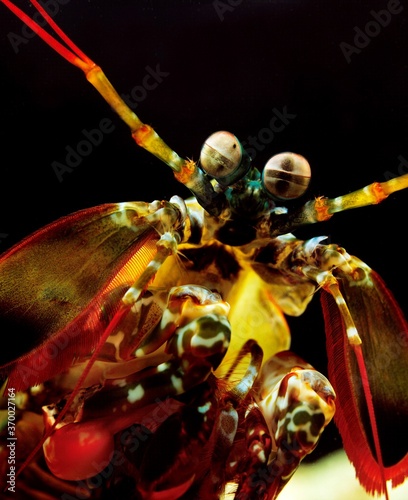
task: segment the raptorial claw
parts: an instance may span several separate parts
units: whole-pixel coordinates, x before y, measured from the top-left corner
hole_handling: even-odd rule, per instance
[[[325,377],[292,353],[288,352],[281,352],[266,362],[261,373],[258,390],[258,405],[268,425],[269,432],[273,440],[271,457],[263,469],[263,474],[257,473],[270,483],[270,490],[274,494],[269,498],[275,498],[296,470],[303,458],[314,450],[323,431],[335,414],[335,393],[330,383]]]

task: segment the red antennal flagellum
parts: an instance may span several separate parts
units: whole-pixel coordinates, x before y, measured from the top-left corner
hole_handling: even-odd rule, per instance
[[[69,62],[82,70],[86,73],[94,67],[95,67],[95,63],[84,54],[72,41],[58,26],[52,19],[41,5],[35,0],[31,1],[32,5],[37,9],[49,25],[71,50],[68,49],[40,26],[19,8],[8,0],[1,0],[8,8],[32,30],[39,36],[51,47],[59,54]]]
[[[138,117],[126,104],[114,88],[100,67],[85,55],[58,26],[36,0],[32,1],[33,6],[40,12],[49,25],[67,46],[65,46],[46,31],[20,9],[8,0],[0,0],[6,6],[31,29],[41,37],[48,45],[69,62],[82,70],[85,74],[88,81],[93,85],[106,101],[129,127],[133,138],[137,144],[145,149],[165,163],[172,169],[176,179],[190,189],[200,202],[204,208],[213,213],[219,213],[221,209],[215,200],[217,197],[211,184],[194,162],[182,158],[164,142],[151,126],[144,123]]]

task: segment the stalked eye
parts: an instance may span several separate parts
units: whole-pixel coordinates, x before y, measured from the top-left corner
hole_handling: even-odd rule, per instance
[[[304,194],[309,184],[311,176],[311,171],[309,163],[303,156],[289,152],[274,155],[267,163],[264,168],[262,178],[265,189],[274,197],[281,200],[289,200],[297,198]]]
[[[210,176],[216,179],[221,185],[226,186],[230,185],[236,182],[246,174],[250,165],[250,157],[243,148],[238,140],[232,133],[224,131],[219,131],[208,137],[202,147],[200,155],[200,163],[203,170]]]

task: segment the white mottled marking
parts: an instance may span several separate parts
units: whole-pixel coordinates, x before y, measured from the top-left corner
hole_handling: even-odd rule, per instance
[[[128,390],[128,394],[127,399],[131,404],[136,402],[143,398],[145,392],[141,384],[139,384],[133,388]]]
[[[346,331],[348,339],[351,341],[354,339],[357,341],[357,344],[361,343],[361,341],[357,330],[355,326],[349,326]]]
[[[156,367],[157,372],[162,372],[166,370],[170,367],[170,364],[165,362],[160,364]]]
[[[210,410],[211,406],[211,402],[208,402],[203,405],[197,408],[199,412],[200,413],[204,414],[208,412]]]
[[[335,298],[337,304],[340,305],[346,305],[346,303],[343,297],[341,296],[336,296],[336,300]]]
[[[192,348],[206,347],[204,348],[209,349],[214,345],[214,344],[218,342],[218,341],[223,342],[225,341],[225,336],[223,332],[221,332],[216,335],[210,338],[204,338],[199,335],[194,335],[192,339],[191,344]]]
[[[126,205],[125,203],[118,203],[118,211],[111,215],[111,218],[114,222],[116,224],[123,227],[131,227],[131,222],[130,218],[128,218],[126,214],[127,210]]]
[[[127,382],[125,378],[121,378],[123,379],[117,379],[112,381],[112,385],[115,385],[119,387],[125,387],[127,384]]]
[[[183,392],[183,387],[182,380],[174,375],[172,375],[171,378],[171,382],[177,393],[180,394]]]

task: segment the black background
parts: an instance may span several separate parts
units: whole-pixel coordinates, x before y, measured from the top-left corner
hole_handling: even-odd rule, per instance
[[[311,164],[314,176],[307,196],[338,196],[372,182],[386,180],[386,172],[397,173],[401,156],[407,160],[404,171],[408,173],[407,22],[408,6],[402,1],[403,10],[347,62],[339,44],[354,44],[355,26],[363,30],[373,17],[371,12],[388,8],[385,0],[368,2],[287,0],[218,2],[219,8],[225,7],[222,20],[212,1],[172,1],[168,0],[100,2],[72,0],[59,6],[54,18],[69,35],[102,68],[120,93],[128,93],[143,81],[148,65],[169,73],[135,110],[142,120],[154,126],[160,135],[182,156],[197,159],[203,140],[214,131],[225,128],[244,140],[268,125],[275,108],[297,115],[254,160],[260,169],[271,155],[288,150],[305,155]],[[0,250],[4,250],[29,233],[63,215],[79,209],[111,201],[167,199],[174,194],[188,196],[187,190],[176,182],[168,168],[134,144],[127,129],[77,69],[65,62],[36,37],[19,46],[16,54],[7,36],[11,33],[22,35],[22,24],[1,5],[0,65],[2,92],[1,114],[0,223]],[[393,290],[404,311],[408,310],[406,289],[408,280],[406,236],[408,195],[404,192],[393,195],[383,204],[337,215],[329,222],[298,231],[299,237],[326,235],[377,270]],[[324,331],[317,299],[304,316],[292,321],[294,349],[325,373]],[[111,119],[115,127],[80,165],[59,182],[50,164],[54,161],[65,163],[65,146],[75,147],[83,137],[81,131],[96,128],[103,118]]]

